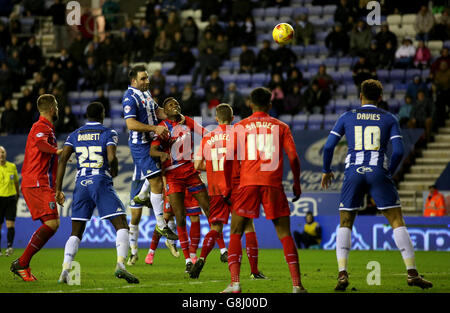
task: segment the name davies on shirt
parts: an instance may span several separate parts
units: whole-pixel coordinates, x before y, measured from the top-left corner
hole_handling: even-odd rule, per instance
[[[355,117],[359,120],[380,120],[380,114],[372,113],[357,113],[357,117]]]

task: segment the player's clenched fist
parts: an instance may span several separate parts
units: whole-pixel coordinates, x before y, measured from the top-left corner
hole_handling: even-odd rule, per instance
[[[167,128],[163,126],[155,126],[155,128],[154,132],[159,136],[164,138],[168,138],[169,134],[169,132],[168,128]]]
[[[291,201],[296,202],[300,197],[302,192],[301,189],[301,185],[299,184],[294,183],[293,187],[294,199]]]
[[[65,196],[63,192],[61,191],[56,191],[55,199],[58,204],[63,205],[65,201]]]

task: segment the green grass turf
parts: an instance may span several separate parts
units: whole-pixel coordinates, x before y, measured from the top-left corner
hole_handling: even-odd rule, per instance
[[[0,292],[82,292],[99,293],[132,292],[185,293],[216,293],[222,291],[230,281],[227,265],[220,262],[218,248],[212,251],[198,280],[191,279],[184,272],[185,266],[182,257],[178,259],[173,258],[167,249],[157,249],[153,266],[144,263],[146,250],[141,249],[139,254],[140,258],[136,266],[128,266],[129,270],[141,280],[139,285],[128,285],[125,280],[117,279],[113,276],[116,257],[115,249],[86,249],[80,248],[75,260],[81,263],[81,286],[57,285],[63,258],[63,249],[43,249],[33,258],[31,266],[33,274],[38,278],[37,282],[25,283],[18,277],[14,278],[9,269],[11,262],[24,251],[18,248],[11,257],[0,257]],[[391,293],[412,292],[450,292],[450,252],[416,252],[416,260],[419,272],[434,283],[433,289],[424,291],[420,288],[407,286],[404,265],[399,251],[351,251],[349,261],[350,285],[346,292],[351,293],[359,292],[368,293],[387,292]],[[242,258],[241,277],[242,291],[246,293],[287,293],[292,291],[290,275],[281,250],[264,249],[259,251],[259,268],[270,279],[253,281],[249,278],[250,268],[244,249]],[[299,250],[300,263],[303,283],[309,292],[331,293],[336,283],[337,269],[335,251],[309,250]],[[370,270],[366,269],[368,261],[378,261],[381,266],[381,285],[368,285],[365,280]]]

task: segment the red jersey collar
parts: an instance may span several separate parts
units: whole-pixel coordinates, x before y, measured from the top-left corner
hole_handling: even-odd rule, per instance
[[[261,111],[256,111],[258,112],[254,112],[252,115],[252,117],[265,117],[269,116],[269,114],[265,112]]]
[[[217,128],[219,128],[224,131],[226,131],[227,127],[232,125],[221,124],[217,126],[219,127]]]
[[[40,121],[46,124],[52,128],[53,130],[54,126],[48,119],[47,119],[41,115],[39,118],[39,122]]]

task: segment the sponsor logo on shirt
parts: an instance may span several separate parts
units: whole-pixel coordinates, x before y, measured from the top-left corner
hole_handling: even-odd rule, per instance
[[[87,180],[82,180],[80,183],[81,185],[86,187],[87,186],[93,184],[93,180],[89,179],[85,179]]]
[[[40,132],[41,133],[37,133],[36,136],[38,138],[45,136],[44,135],[44,133]]]
[[[124,107],[124,109],[125,113],[129,113],[131,111],[131,107],[127,105]]]
[[[373,172],[372,168],[364,166],[360,166],[362,167],[359,167],[355,170],[360,174],[365,174],[367,172]]]

